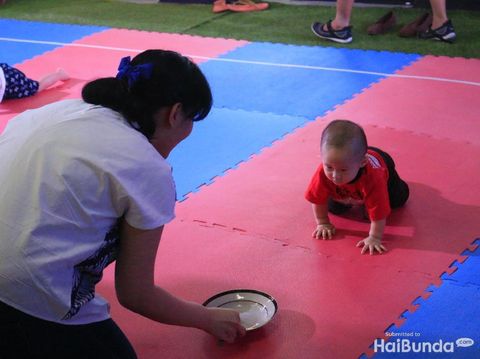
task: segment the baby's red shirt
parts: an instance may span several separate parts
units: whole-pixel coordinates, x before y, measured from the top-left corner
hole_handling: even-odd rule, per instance
[[[345,204],[364,204],[368,213],[370,220],[380,220],[385,218],[390,214],[391,210],[389,202],[388,187],[388,169],[383,159],[379,154],[372,150],[367,150],[367,163],[361,170],[360,175],[353,181],[344,185],[337,185],[327,178],[321,164],[313,176],[305,194],[306,199],[312,203],[321,205],[327,203],[329,197],[338,202]]]

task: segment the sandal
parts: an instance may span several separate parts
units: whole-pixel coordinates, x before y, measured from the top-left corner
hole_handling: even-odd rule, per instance
[[[217,0],[214,1],[212,10],[214,13],[218,13],[223,12],[228,10],[235,12],[246,12],[261,11],[265,10],[269,8],[269,3],[264,2],[256,3],[251,0],[238,0],[230,4],[225,1],[227,0]]]
[[[238,12],[244,12],[261,11],[265,10],[269,8],[269,3],[264,2],[256,3],[254,1],[250,0],[238,0],[233,3],[234,4],[229,4],[227,5],[231,11]]]
[[[213,13],[218,13],[223,12],[229,10],[226,3],[226,0],[217,0],[213,2],[213,6],[212,9]]]

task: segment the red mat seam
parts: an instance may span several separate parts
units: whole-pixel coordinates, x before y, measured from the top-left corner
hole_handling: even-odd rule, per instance
[[[268,241],[279,242],[284,247],[288,247],[298,249],[309,252],[314,253],[314,251],[309,247],[297,245],[293,245],[281,239],[268,236],[264,234],[253,232],[248,231],[244,229],[221,224],[213,222],[209,222],[202,220],[194,219],[191,223],[195,223],[200,226],[209,228],[222,230],[235,233],[242,235],[248,235],[252,237]],[[319,252],[315,252],[318,255],[322,256],[326,258],[330,257],[329,255],[325,255]],[[186,221],[188,220],[182,219],[178,219],[181,221]]]
[[[375,128],[389,130],[406,134],[410,134],[416,136],[428,138],[441,141],[448,141],[452,144],[460,144],[467,145],[473,147],[480,147],[477,145],[469,141],[463,141],[450,138],[432,135],[424,132],[411,130],[407,130],[399,128],[389,126],[385,126],[372,124],[369,124],[365,126]],[[321,121],[323,117],[316,119]]]

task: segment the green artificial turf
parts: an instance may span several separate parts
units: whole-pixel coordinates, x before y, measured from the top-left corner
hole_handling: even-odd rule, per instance
[[[283,43],[314,46],[326,46],[393,51],[398,52],[480,58],[480,12],[455,10],[449,11],[449,16],[453,21],[457,35],[457,41],[453,44],[434,41],[427,41],[414,38],[399,38],[397,33],[402,24],[408,23],[423,13],[423,9],[411,9],[399,8],[394,10],[399,23],[393,31],[385,35],[373,36],[366,35],[366,28],[389,10],[384,8],[354,7],[352,20],[354,40],[351,44],[341,45],[316,38],[310,30],[310,24],[314,21],[326,21],[334,16],[334,8],[330,6],[297,6],[272,3],[269,10],[249,13],[239,13],[227,12],[216,14],[211,13],[211,5],[195,4],[142,4],[119,1],[79,0],[8,0],[6,5],[0,6],[0,17],[63,23],[99,25],[111,27],[228,38],[254,41]]]

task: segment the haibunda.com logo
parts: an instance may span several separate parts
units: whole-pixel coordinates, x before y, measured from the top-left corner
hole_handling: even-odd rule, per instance
[[[374,343],[374,351],[384,353],[454,353],[457,348],[474,346],[474,340],[469,338],[460,338],[455,341],[456,342],[439,340],[434,342],[423,341],[414,341],[405,338],[386,341],[383,339],[376,339]]]

